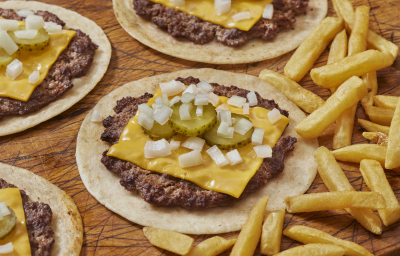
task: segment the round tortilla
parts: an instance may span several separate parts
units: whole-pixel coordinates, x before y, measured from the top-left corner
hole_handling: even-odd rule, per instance
[[[100,140],[100,136],[104,130],[102,123],[95,123],[90,121],[93,110],[86,117],[78,134],[76,155],[78,168],[82,179],[88,191],[101,203],[109,209],[131,221],[146,226],[156,227],[191,234],[216,234],[240,230],[245,222],[252,207],[264,194],[270,197],[266,210],[275,210],[285,208],[284,198],[302,194],[306,192],[315,178],[317,171],[317,166],[313,156],[314,152],[318,147],[317,139],[310,140],[301,138],[294,130],[294,126],[306,116],[297,106],[271,85],[254,76],[210,69],[190,69],[146,78],[126,84],[101,99],[96,107],[102,114],[103,118],[114,114],[113,108],[118,100],[126,96],[139,97],[146,92],[153,93],[159,88],[159,83],[172,80],[178,77],[186,77],[190,76],[227,86],[234,85],[259,92],[262,97],[275,100],[281,108],[289,111],[290,122],[283,135],[296,137],[298,141],[295,145],[295,150],[286,156],[284,163],[286,167],[281,174],[269,180],[265,187],[245,197],[236,204],[228,207],[219,207],[202,210],[189,210],[179,207],[162,207],[149,204],[144,201],[140,195],[128,191],[119,184],[120,179],[119,175],[108,171],[100,161],[102,152],[110,148],[110,144]]]
[[[79,256],[82,247],[83,239],[83,227],[81,217],[77,207],[72,199],[63,191],[45,179],[27,170],[0,163],[0,178],[4,179],[5,181],[18,187],[19,189],[24,190],[31,200],[45,203],[50,205],[53,214],[52,221],[52,228],[54,232],[54,237],[55,241],[51,250],[51,256]]]
[[[86,76],[78,78],[72,79],[74,87],[66,91],[60,98],[39,110],[32,113],[20,116],[11,116],[0,119],[0,136],[4,136],[22,131],[37,125],[63,112],[71,107],[78,102],[91,91],[102,78],[107,70],[111,57],[111,45],[102,29],[94,22],[86,18],[75,12],[56,6],[33,1],[8,1],[0,3],[0,8],[11,9],[20,9],[41,10],[45,10],[55,14],[66,23],[65,28],[72,28],[79,29],[88,35],[94,43],[100,46],[96,51],[92,65]]]
[[[255,38],[243,45],[238,47],[230,47],[222,44],[215,40],[209,43],[202,45],[196,44],[186,39],[174,37],[168,34],[165,30],[161,29],[150,21],[139,16],[134,12],[132,0],[113,0],[114,13],[122,27],[134,38],[144,44],[152,48],[165,54],[184,59],[193,61],[217,64],[234,64],[255,62],[273,58],[280,56],[297,48],[319,23],[325,18],[328,8],[328,4],[327,0],[310,0],[306,15],[297,15],[293,30],[287,29],[279,32],[277,37],[272,41],[265,41],[259,38]]]

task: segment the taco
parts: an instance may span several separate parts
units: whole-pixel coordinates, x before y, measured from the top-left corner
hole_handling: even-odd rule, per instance
[[[326,16],[328,4],[326,0],[300,0],[296,1],[274,0],[275,10],[273,19],[266,19],[262,18],[248,31],[228,27],[232,19],[224,26],[205,21],[195,16],[171,7],[169,0],[113,0],[114,12],[121,26],[133,37],[142,43],[156,50],[166,54],[188,60],[216,64],[232,64],[256,62],[280,56],[298,47],[302,42],[322,20]],[[199,1],[187,0],[185,7],[189,13],[193,5],[197,5]],[[206,0],[203,10],[214,9],[213,1]],[[249,5],[243,5],[243,11],[249,10]],[[239,6],[241,1],[233,0],[232,5],[236,2]],[[160,4],[160,3],[169,3],[168,7]],[[258,6],[254,6],[252,12],[257,10]],[[252,4],[258,1],[248,1]],[[265,8],[261,5],[258,10]],[[233,15],[237,11],[230,11]]]
[[[318,140],[309,140],[301,138],[294,130],[294,126],[304,118],[305,114],[293,103],[271,85],[253,76],[209,69],[193,69],[175,72],[142,79],[125,85],[106,96],[96,105],[95,110],[100,112],[103,118],[109,116],[102,121],[106,127],[111,128],[105,130],[101,123],[95,123],[90,120],[94,112],[92,110],[85,119],[78,135],[76,156],[79,170],[83,182],[90,193],[101,203],[111,210],[136,223],[147,226],[152,226],[192,234],[215,234],[240,230],[243,225],[252,206],[264,195],[269,195],[270,199],[267,209],[272,210],[285,208],[284,200],[286,197],[302,194],[309,188],[316,175],[317,167],[313,159],[313,153],[318,147]],[[129,162],[107,156],[104,152],[110,149],[111,143],[102,140],[117,142],[124,127],[115,125],[119,122],[125,123],[129,121],[128,115],[122,115],[136,112],[138,104],[144,103],[159,89],[159,84],[176,79],[186,84],[206,80],[214,86],[215,93],[230,97],[236,94],[243,96],[245,90],[259,92],[258,99],[264,98],[261,107],[281,109],[280,113],[284,115],[288,113],[290,121],[283,126],[284,132],[273,150],[282,143],[283,151],[293,151],[288,153],[284,152],[279,156],[286,155],[284,161],[280,162],[275,158],[278,167],[273,173],[261,171],[259,176],[253,185],[258,188],[251,191],[242,197],[233,194],[228,196],[211,192],[215,197],[204,200],[215,203],[193,206],[192,196],[182,196],[188,203],[178,203],[170,198],[163,199],[162,191],[167,191],[177,184],[183,185],[177,189],[175,193],[196,189],[199,194],[207,194],[206,190],[190,182],[163,174],[159,175],[136,166]],[[151,177],[165,182],[165,184],[152,184]],[[160,196],[143,193],[146,189],[158,192]],[[133,147],[131,151],[136,152],[143,149]],[[121,170],[120,175],[109,170]],[[228,87],[222,85],[235,85],[240,87]],[[137,185],[130,181],[137,178]],[[121,113],[117,118],[114,112]],[[218,205],[214,202],[221,200]],[[112,110],[118,100],[117,106]]]
[[[37,256],[41,255],[64,256],[76,256],[80,254],[83,241],[83,228],[80,214],[74,202],[67,194],[51,183],[27,170],[7,165],[0,163],[0,195],[5,202],[16,214],[16,225],[14,229],[0,241],[0,246],[11,242],[18,255],[30,255]],[[22,223],[24,216],[26,225]],[[3,226],[1,232],[5,231]],[[21,202],[19,207],[18,200]]]
[[[60,56],[44,68],[44,64],[38,68],[41,77],[33,87],[28,78],[29,74],[25,71],[13,81],[24,89],[24,96],[20,91],[16,92],[11,88],[0,87],[0,127],[1,125],[0,136],[11,134],[22,131],[41,123],[65,111],[80,100],[93,89],[102,78],[106,71],[111,57],[111,46],[102,29],[94,22],[77,13],[57,6],[31,1],[7,1],[0,3],[0,18],[12,20],[24,21],[27,14],[33,13],[37,16],[42,16],[44,21],[54,28],[61,27],[66,31],[56,34],[48,35],[44,29],[40,29],[34,40],[43,32],[44,36],[50,36],[50,40],[33,45],[26,45],[18,43],[20,53],[19,58],[29,58],[29,54],[35,52],[40,55],[43,50],[48,52],[49,56],[56,55],[47,50],[51,47],[59,47],[57,34],[71,35],[68,43],[58,52]],[[1,79],[3,85],[9,83],[5,75],[7,67],[1,67],[5,70]],[[33,52],[29,47],[42,46],[40,50],[35,48]],[[27,81],[22,84],[23,78]],[[18,11],[22,9],[24,14]]]

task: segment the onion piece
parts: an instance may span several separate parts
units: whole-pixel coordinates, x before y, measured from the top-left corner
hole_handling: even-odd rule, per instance
[[[263,12],[262,17],[266,19],[272,19],[274,11],[274,9],[273,4],[267,4]]]
[[[178,81],[172,80],[172,81],[165,83],[161,83],[159,84],[162,92],[166,94],[169,98],[169,96],[173,96],[180,93],[181,92],[186,89],[186,86],[182,83]]]
[[[214,146],[210,148],[206,151],[209,155],[219,167],[222,167],[228,164],[229,164],[229,162],[219,148],[215,145]]]
[[[5,31],[0,30],[0,46],[10,55],[14,54],[19,48],[18,46]]]
[[[202,89],[205,93],[208,93],[214,91],[213,87],[206,81],[205,80],[201,81],[201,82],[197,84],[198,89]]]
[[[215,106],[219,104],[219,97],[212,92],[209,92],[207,93],[209,102],[213,104],[213,106]]]
[[[6,71],[6,76],[12,80],[15,80],[22,72],[23,66],[22,62],[21,62],[17,59],[16,59],[13,61],[7,66]]]
[[[281,115],[278,109],[274,108],[273,110],[268,113],[268,118],[272,125],[273,124],[274,124],[281,119]]]
[[[148,130],[151,130],[154,124],[154,119],[150,117],[143,112],[139,112],[138,118],[137,121],[139,125]]]
[[[37,81],[38,83],[38,81],[40,77],[40,72],[38,71],[33,71],[29,77],[29,83],[31,84],[35,84]]]
[[[11,241],[10,243],[8,243],[4,245],[0,245],[0,254],[9,254],[13,252],[13,246]]]
[[[49,26],[45,29],[46,31],[47,32],[51,34],[53,34],[63,32],[62,27],[61,25],[57,25],[53,26]]]
[[[102,116],[100,111],[95,107],[93,110],[91,118],[91,122],[97,123],[98,122],[102,122]]]
[[[171,0],[171,3],[176,6],[185,6],[185,0]]]
[[[205,142],[205,140],[198,137],[190,136],[182,145],[182,147],[189,148],[189,149],[201,151],[203,149]]]
[[[233,125],[232,124],[231,112],[229,111],[220,111],[220,118],[221,122],[224,122],[228,123],[229,126]]]
[[[228,99],[227,103],[230,105],[240,108],[242,108],[243,104],[246,102],[246,98],[234,95],[233,97],[232,95],[232,97]]]
[[[261,128],[255,128],[251,138],[252,144],[253,145],[262,145],[263,139],[264,134],[265,130]]]
[[[9,31],[14,31],[18,30],[18,21],[16,20],[12,20],[0,19],[0,30]]]
[[[258,157],[263,158],[268,158],[272,157],[272,150],[270,146],[268,145],[259,145],[261,146],[257,146],[253,147],[253,148],[256,153]]]
[[[161,98],[165,106],[169,106],[169,101],[168,96],[164,93],[163,92]]]
[[[229,105],[228,107],[225,103],[220,105],[216,108],[216,111],[229,111],[230,110],[229,107]]]
[[[191,117],[190,112],[193,106],[191,103],[184,103],[180,106],[179,111],[181,121],[182,120],[191,120]]]
[[[254,106],[258,104],[257,96],[256,95],[254,91],[250,91],[247,95],[247,100],[248,98],[249,104],[250,106]]]
[[[249,108],[250,110],[249,103],[244,103],[243,106],[243,114],[249,114]]]
[[[156,141],[147,141],[144,148],[144,154],[145,158],[149,158],[162,157],[170,155],[172,153],[171,150],[170,145],[167,140],[163,139]]]
[[[170,107],[175,104],[179,102],[180,101],[180,97],[179,96],[175,96],[174,98],[170,100],[169,105]]]
[[[138,106],[138,111],[139,109],[140,113],[143,113],[147,115],[147,116],[152,118],[153,116],[154,110],[146,104],[144,103]]]
[[[199,116],[203,116],[203,105],[198,105],[196,111],[196,115]]]
[[[54,22],[45,22],[44,28],[47,29],[49,27],[53,26],[57,26],[58,24]]]
[[[164,125],[169,119],[173,112],[174,111],[170,108],[166,106],[162,106],[160,107],[156,107],[156,109],[153,114],[153,119],[161,125]]]
[[[232,125],[235,125],[236,123],[236,119],[235,118],[231,118]]]
[[[223,121],[221,121],[219,128],[218,126],[217,134],[218,136],[225,137],[229,134],[228,133],[229,124]]]
[[[170,144],[170,146],[171,150],[175,150],[179,148],[181,143],[181,141],[176,141],[173,139],[172,139],[169,144]]]
[[[227,13],[229,13],[231,8],[231,0],[214,0],[215,12],[216,10],[217,15],[221,15]]]
[[[203,164],[203,159],[200,151],[195,150],[188,153],[180,155],[178,158],[179,162],[179,165],[183,168],[195,166]]]
[[[195,84],[191,84],[191,86],[190,84],[182,94],[189,93],[196,94],[198,93],[198,89],[196,85]]]
[[[204,93],[198,93],[197,95],[196,93],[195,100],[195,105],[208,105],[209,102],[208,95]]]
[[[195,99],[195,94],[190,93],[186,93],[182,95],[180,99],[181,101],[181,102],[185,103],[189,103]]]
[[[243,135],[252,128],[254,124],[250,121],[244,118],[242,118],[236,123],[234,127],[234,131],[242,135]]]
[[[20,30],[14,31],[14,33],[17,38],[24,39],[31,39],[35,38],[38,32],[38,30],[32,29],[28,29],[26,30]]]
[[[4,201],[1,201],[0,204],[0,215],[2,216],[6,216],[11,214],[11,213],[8,208]]]
[[[225,135],[221,134],[220,137],[227,138],[233,138],[234,132],[234,127],[228,127],[227,131]]]
[[[154,112],[157,108],[157,104],[155,103],[154,102],[151,106],[151,107],[153,110]]]
[[[25,20],[26,28],[27,29],[34,29],[39,30],[39,29],[44,27],[45,24],[44,21],[43,17],[38,15],[28,15]]]
[[[231,151],[226,154],[226,157],[232,166],[240,163],[243,162],[243,161],[240,154],[237,149],[235,149]]]
[[[161,98],[163,97],[157,97],[155,100],[155,104],[158,106],[166,106],[163,99]],[[169,106],[169,103],[168,104]]]
[[[197,93],[205,93],[203,89],[201,88],[197,88],[198,92],[197,90]]]
[[[250,12],[246,11],[248,12],[244,12],[236,13],[236,14],[232,16],[232,19],[237,22],[237,21],[249,19],[251,18],[251,16]]]
[[[31,10],[23,9],[21,9],[16,12],[19,16],[24,17],[26,17],[30,15],[34,15],[34,12]]]

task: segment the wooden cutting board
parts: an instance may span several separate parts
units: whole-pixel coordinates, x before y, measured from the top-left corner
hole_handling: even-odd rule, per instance
[[[114,17],[111,0],[43,0],[42,2],[58,5],[77,12],[93,20],[102,27],[112,43],[113,51],[110,67],[104,78],[90,94],[66,112],[36,127],[17,134],[0,138],[0,161],[12,165],[27,169],[47,179],[68,193],[75,201],[83,218],[84,230],[84,242],[81,255],[175,255],[152,246],[143,235],[141,226],[130,222],[108,210],[94,199],[85,188],[79,175],[75,158],[76,138],[82,121],[86,115],[103,96],[128,82],[146,77],[183,69],[207,67],[258,76],[260,71],[267,68],[282,73],[285,65],[292,53],[267,61],[240,65],[212,65],[182,60],[162,54],[139,43],[125,32]],[[385,228],[382,236],[377,236],[367,231],[343,210],[287,215],[285,219],[285,227],[289,225],[305,225],[319,229],[340,238],[358,243],[377,255],[400,255],[400,222]],[[353,0],[355,6],[362,5],[371,6],[370,29],[400,46],[400,0]],[[379,94],[400,96],[400,62],[399,57],[392,66],[378,72]],[[341,163],[343,169],[356,190],[368,191],[357,164]],[[330,95],[328,90],[315,86],[308,75],[299,83],[325,99]],[[400,198],[400,176],[394,172],[388,171],[387,176],[399,200]],[[354,130],[353,143],[369,143],[361,135],[363,129],[356,123]],[[328,191],[318,176],[308,192],[311,193]],[[332,149],[332,131],[319,138],[320,144]],[[294,241],[283,237],[281,248],[283,250],[300,245]],[[315,65],[321,66],[326,64],[328,53],[326,50]],[[360,106],[357,111],[357,117],[365,119],[366,115]],[[206,235],[194,236],[196,244],[209,237]],[[238,232],[220,235],[226,238],[235,238]],[[328,15],[335,16],[330,0]],[[229,255],[228,251],[221,255]],[[258,248],[255,255],[259,255]]]

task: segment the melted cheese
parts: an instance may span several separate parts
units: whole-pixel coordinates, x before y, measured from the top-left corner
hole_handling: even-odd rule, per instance
[[[184,6],[179,6],[173,5],[170,0],[150,0],[150,1],[161,4],[168,7],[171,7],[191,15],[197,16],[203,20],[208,21],[212,23],[220,25],[226,28],[237,28],[241,30],[246,31],[250,30],[253,26],[261,17],[263,12],[266,5],[272,3],[274,0],[249,0],[245,1],[241,0],[232,0],[230,12],[221,15],[217,15],[214,5],[214,0],[186,0]],[[250,12],[251,19],[237,21],[233,20],[232,16],[241,12]]]
[[[143,132],[141,127],[137,122],[137,113],[130,121],[123,131],[118,143],[112,146],[107,155],[131,162],[145,169],[168,174],[183,179],[188,180],[198,185],[202,188],[228,194],[237,198],[240,196],[249,181],[254,175],[262,163],[263,159],[256,156],[251,143],[239,149],[238,150],[244,162],[233,166],[228,165],[220,168],[216,164],[206,152],[210,148],[206,143],[201,153],[204,161],[203,165],[186,168],[180,167],[178,157],[182,154],[192,151],[181,146],[177,150],[173,150],[171,155],[161,158],[157,158],[149,159],[144,157],[144,147],[146,142],[151,140]],[[274,125],[270,123],[267,116],[269,111],[263,108],[258,107],[250,108],[248,116],[256,127],[265,129],[263,144],[267,144],[273,147],[280,137],[289,122],[288,118],[284,116]],[[232,113],[243,114],[243,109],[228,105]],[[154,97],[148,101],[148,105],[153,104],[158,96],[162,96],[159,89]],[[173,140],[184,141],[189,137],[182,135],[176,135]],[[220,104],[227,102],[227,97],[220,97]],[[228,151],[223,151],[225,155]]]
[[[14,230],[4,240],[0,240],[0,245],[4,245],[8,243],[12,242],[14,250],[15,251],[9,255],[20,256],[30,256],[31,254],[30,244],[25,219],[25,215],[23,207],[22,199],[18,188],[9,188],[5,189],[0,189],[0,201],[4,201],[6,205],[12,209],[15,212],[17,220],[16,226]]]

